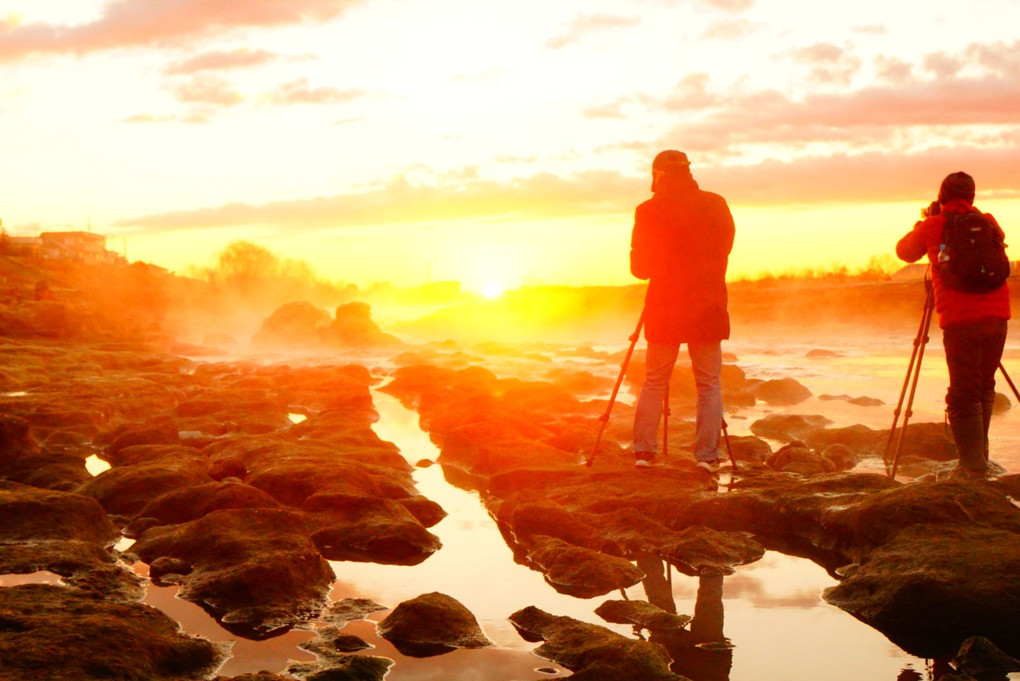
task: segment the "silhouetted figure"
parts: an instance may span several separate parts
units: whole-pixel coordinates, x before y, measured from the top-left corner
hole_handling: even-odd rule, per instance
[[[938,314],[949,373],[949,386],[946,397],[947,414],[958,452],[960,473],[968,477],[984,478],[987,474],[988,433],[995,397],[995,375],[1000,363],[1007,332],[1007,321],[1010,317],[1010,297],[1008,285],[1004,283],[989,291],[977,292],[962,290],[949,285],[940,264],[945,257],[945,233],[947,221],[969,213],[981,213],[974,207],[975,183],[972,177],[962,171],[947,176],[941,184],[937,201],[923,211],[924,219],[916,223],[911,231],[897,243],[897,256],[908,262],[914,262],[927,254],[931,263],[935,310]],[[1002,231],[990,215],[984,213],[1001,235]]]
[[[718,469],[718,445],[722,425],[723,409],[720,383],[721,363],[721,343],[730,333],[725,276],[735,231],[731,213],[723,196],[700,190],[690,171],[690,163],[685,153],[669,149],[658,154],[652,164],[652,198],[636,207],[629,263],[634,277],[649,280],[645,303],[644,331],[647,342],[646,376],[637,401],[633,436],[636,464],[647,465],[658,454],[657,436],[663,402],[681,344],[686,343],[698,391],[694,455],[700,468],[713,475]]]

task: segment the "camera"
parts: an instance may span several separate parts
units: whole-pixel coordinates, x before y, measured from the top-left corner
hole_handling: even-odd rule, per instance
[[[932,201],[928,206],[921,209],[921,214],[922,218],[926,219],[933,216],[940,214],[941,210],[941,204],[937,201]]]

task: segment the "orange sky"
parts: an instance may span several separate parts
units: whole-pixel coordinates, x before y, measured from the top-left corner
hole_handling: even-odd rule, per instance
[[[92,226],[130,256],[178,269],[207,262],[225,243],[242,237],[312,264],[327,278],[360,283],[460,279],[476,290],[486,283],[629,283],[626,256],[633,207],[648,196],[648,163],[663,147],[687,150],[699,183],[729,199],[739,230],[730,267],[734,276],[836,265],[863,266],[872,256],[887,256],[948,172],[965,169],[977,178],[979,206],[996,214],[1007,230],[1020,221],[1020,39],[1020,7],[1010,0],[824,3],[788,0],[522,0],[510,4],[460,0],[7,0],[0,11],[0,217],[11,234]]]

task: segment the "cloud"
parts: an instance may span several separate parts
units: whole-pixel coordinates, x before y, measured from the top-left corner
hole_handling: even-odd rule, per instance
[[[138,114],[127,117],[121,121],[125,123],[173,123],[204,124],[210,122],[210,118],[208,114],[203,112],[201,113],[196,111],[183,116],[177,115]]]
[[[754,0],[703,0],[704,3],[716,9],[728,12],[738,13],[750,9],[754,3]]]
[[[338,17],[348,9],[365,0],[242,0],[210,2],[206,0],[115,0],[107,5],[103,15],[94,22],[77,25],[55,25],[43,23],[17,25],[13,22],[0,23],[0,61],[16,60],[31,54],[79,54],[128,47],[174,44],[180,44],[196,38],[226,33],[239,28],[272,27],[309,22],[324,22]]]
[[[173,92],[179,101],[190,104],[206,104],[221,107],[234,107],[244,101],[243,95],[233,89],[229,83],[222,78],[206,75],[199,75],[191,78],[173,87]]]
[[[617,15],[603,14],[577,16],[564,33],[549,40],[546,45],[552,49],[561,49],[566,46],[577,42],[592,33],[623,28],[627,28],[640,24],[640,19],[636,17],[625,17]]]
[[[117,225],[148,231],[221,228],[248,225],[317,228],[425,222],[439,220],[536,219],[633,211],[634,198],[647,190],[646,179],[627,178],[613,171],[590,171],[574,177],[563,177],[541,174],[504,183],[470,179],[473,173],[469,168],[462,175],[462,180],[443,187],[412,185],[403,178],[398,178],[381,187],[359,193],[262,204],[233,203],[217,207],[137,217],[120,221]]]
[[[266,64],[279,58],[277,54],[263,50],[251,50],[246,48],[229,51],[216,51],[203,53],[172,65],[166,69],[165,73],[169,75],[192,74],[199,72],[213,70],[224,70],[244,68]]]
[[[540,174],[503,183],[477,179],[469,167],[446,186],[413,185],[400,176],[387,184],[357,193],[259,204],[231,203],[215,207],[134,217],[117,222],[118,227],[145,232],[261,226],[275,230],[325,229],[462,220],[533,220],[631,214],[636,204],[648,197],[648,178],[608,170],[592,171],[573,176]],[[939,148],[916,153],[898,154],[876,152],[854,155],[822,155],[781,162],[775,160],[740,166],[707,166],[692,154],[694,176],[703,188],[722,194],[732,206],[911,201],[926,204],[945,174],[963,169],[976,177],[979,205],[983,198],[1020,195],[1020,165],[1015,163],[1020,145],[1015,139],[1010,146],[996,149]]]
[[[737,19],[733,20],[717,21],[711,23],[707,29],[702,33],[702,37],[706,39],[727,40],[734,40],[749,36],[754,30],[755,26],[751,21],[744,19]]]
[[[310,88],[306,78],[300,78],[280,86],[268,96],[267,101],[277,105],[306,104],[327,104],[350,101],[364,95],[364,91],[358,90],[340,90],[336,88],[328,87]]]

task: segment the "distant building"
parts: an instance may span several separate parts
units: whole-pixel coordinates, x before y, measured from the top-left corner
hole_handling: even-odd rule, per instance
[[[108,261],[106,246],[106,236],[89,232],[77,231],[65,232],[42,232],[39,237],[42,242],[42,257],[49,259],[72,260],[93,263],[102,263]]]
[[[41,237],[32,237],[6,236],[6,254],[19,257],[42,257],[43,247],[43,243]]]

